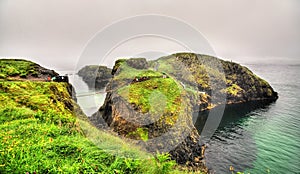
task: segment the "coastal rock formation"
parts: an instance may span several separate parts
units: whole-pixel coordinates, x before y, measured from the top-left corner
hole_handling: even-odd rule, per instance
[[[95,125],[102,128],[104,124],[123,137],[133,140],[138,144],[151,152],[161,151],[160,152],[168,151],[177,163],[188,166],[201,168],[206,171],[203,160],[203,146],[199,143],[200,137],[192,122],[192,114],[201,111],[208,110],[220,104],[231,104],[259,100],[274,101],[278,98],[277,94],[268,83],[255,75],[247,68],[235,63],[224,61],[210,56],[187,53],[178,53],[152,61],[146,62],[145,59],[121,59],[116,61],[112,73],[113,77],[106,88],[107,94],[104,104],[91,118]]]
[[[138,69],[147,69],[148,67],[148,63],[145,58],[136,58],[132,59],[127,59],[126,61],[127,65],[133,68]]]
[[[111,72],[112,71],[111,69],[106,67],[107,66],[89,65],[84,67],[78,71],[78,74],[89,87],[89,88],[93,88],[100,89],[104,88],[112,77]]]
[[[222,60],[211,56],[189,53],[179,53],[164,57],[152,62],[152,67],[155,67],[156,63],[160,65],[157,71],[163,71],[173,76],[184,84],[188,88],[195,90],[199,92],[199,100],[202,102],[195,102],[198,103],[199,110],[211,109],[213,107],[223,103],[228,104],[242,103],[251,101],[262,100],[266,100],[271,102],[277,100],[278,96],[277,92],[274,91],[270,84],[256,75],[247,68],[236,63]]]
[[[106,89],[108,92],[104,104],[97,113],[91,117],[91,121],[95,123],[99,128],[103,128],[103,121],[98,117],[101,117],[110,128],[122,136],[132,140],[136,140],[137,144],[143,147],[150,152],[156,153],[157,151],[170,153],[172,158],[178,163],[192,167],[205,169],[203,161],[203,154],[201,154],[201,146],[199,143],[199,135],[192,123],[192,118],[190,115],[192,111],[192,102],[182,87],[178,85],[176,80],[170,77],[166,77],[163,73],[154,71],[147,69],[136,69],[129,66],[126,60],[117,61],[116,65],[121,69],[114,71],[114,78],[109,84]],[[137,62],[140,60],[134,60]]]
[[[223,61],[223,64],[224,72],[226,76],[226,86],[227,102],[228,104],[246,102],[260,100],[265,100],[274,101],[278,98],[278,94],[273,89],[270,85],[269,83],[257,76],[251,71],[247,68],[236,63],[228,62]]]

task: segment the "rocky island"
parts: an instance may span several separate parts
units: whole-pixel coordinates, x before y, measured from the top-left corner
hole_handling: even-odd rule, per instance
[[[221,104],[229,104],[244,103],[252,101],[259,101],[274,102],[279,96],[267,82],[254,74],[247,68],[236,63],[225,61],[211,56],[189,53],[178,53],[151,61],[147,61],[143,58],[133,59],[120,59],[116,61],[112,71],[113,76],[106,87],[107,95],[103,106],[90,119],[97,127],[102,128],[106,126],[124,137],[135,140],[136,144],[140,145],[150,152],[159,151],[168,151],[173,159],[179,164],[193,168],[201,168],[206,171],[203,159],[203,147],[199,142],[200,137],[192,122],[192,114],[195,112],[200,112],[211,109]]]
[[[79,70],[78,73],[79,76],[83,78],[81,79],[87,84],[89,88],[101,89],[104,88],[112,77],[111,72],[112,70],[109,68],[105,66],[91,65],[87,65]]]

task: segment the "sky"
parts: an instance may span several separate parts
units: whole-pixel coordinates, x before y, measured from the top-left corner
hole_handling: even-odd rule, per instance
[[[212,47],[216,55],[222,59],[231,60],[242,63],[248,63],[260,61],[267,63],[294,63],[299,62],[300,54],[300,0],[209,0],[205,1],[193,0],[89,0],[0,0],[0,57],[9,58],[24,58],[32,60],[49,68],[54,68],[58,70],[69,70],[75,68],[79,59],[89,43],[95,36],[113,24],[123,19],[141,15],[153,14],[175,18],[191,26],[202,34]],[[144,37],[129,38],[118,45],[112,47],[105,60],[112,62],[118,57],[125,56],[157,56],[187,50],[184,46],[174,40],[161,37],[143,36]],[[120,28],[115,35],[124,31]],[[167,27],[166,31],[171,31],[172,27]]]

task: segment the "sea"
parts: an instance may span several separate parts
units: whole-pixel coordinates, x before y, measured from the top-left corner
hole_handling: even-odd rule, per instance
[[[221,122],[211,139],[207,142],[206,157],[206,164],[212,172],[221,174],[226,173],[231,173],[230,168],[237,172],[241,172],[253,174],[300,174],[300,65],[290,65],[248,64],[244,64],[257,75],[268,81],[274,89],[279,95],[279,99],[275,102],[268,104],[261,104],[257,105],[250,104],[234,106],[226,108]]]
[[[251,70],[257,75],[269,82],[274,89],[279,94],[279,98],[276,102],[270,103],[253,103],[228,106],[225,110],[219,126],[210,139],[205,142],[207,146],[205,154],[206,164],[212,173],[221,174],[241,172],[253,174],[300,174],[300,75],[300,65],[266,64],[242,64]],[[105,98],[104,89],[100,90],[90,89],[77,75],[73,75],[70,80],[77,92],[77,99],[79,104],[85,113],[89,116],[96,112],[103,103]],[[201,125],[194,125],[200,130]]]

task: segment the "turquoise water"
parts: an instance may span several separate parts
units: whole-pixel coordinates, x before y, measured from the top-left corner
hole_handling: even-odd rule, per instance
[[[267,80],[279,94],[279,98],[275,103],[267,104],[259,104],[249,106],[243,105],[233,106],[226,109],[220,125],[218,129],[208,143],[208,147],[206,152],[207,164],[210,169],[216,173],[231,173],[228,167],[233,166],[236,171],[243,171],[246,173],[260,174],[261,173],[273,173],[277,174],[286,173],[300,173],[300,82],[300,66],[296,65],[258,65],[252,64],[246,66],[250,68],[254,73]]]

